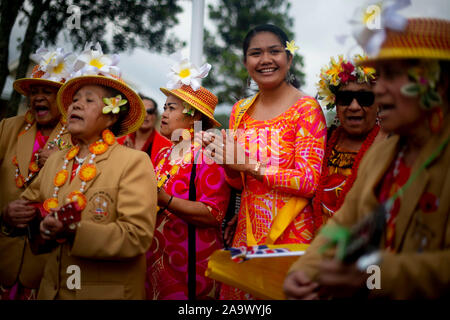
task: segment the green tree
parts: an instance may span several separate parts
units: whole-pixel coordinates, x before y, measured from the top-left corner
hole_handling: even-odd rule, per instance
[[[238,100],[251,94],[247,89],[248,74],[243,64],[242,44],[246,34],[252,28],[260,24],[270,23],[276,25],[284,30],[290,39],[294,39],[294,34],[292,30],[293,20],[290,16],[290,2],[285,0],[263,0],[259,1],[247,0],[220,0],[217,5],[209,5],[209,17],[217,25],[217,34],[205,29],[205,53],[208,61],[213,67],[208,77],[204,80],[203,85],[212,89],[218,96],[220,103],[234,103]],[[296,53],[291,71],[297,78],[302,86],[304,83],[304,74],[301,70],[303,59],[300,55]]]
[[[24,14],[23,23],[27,22],[27,29],[20,47],[21,53],[16,78],[25,78],[30,55],[38,48],[41,42],[47,45],[54,45],[62,37],[72,44],[73,49],[78,50],[83,48],[87,41],[100,42],[104,52],[118,52],[132,49],[136,47],[141,47],[158,52],[163,51],[172,52],[176,46],[182,43],[173,36],[168,37],[168,30],[178,23],[176,16],[182,9],[175,0],[146,0],[142,1],[128,0],[115,1],[103,0],[30,0],[20,8]],[[17,92],[13,91],[8,107],[8,116],[16,115],[18,105],[20,101],[20,96]],[[77,6],[79,14],[79,29],[73,22],[75,11],[68,8],[73,5]],[[2,0],[2,9],[4,0]]]
[[[5,0],[1,0],[0,5],[1,14],[0,27],[0,94],[2,91],[7,77],[9,73],[8,65],[9,53],[9,44],[10,40],[11,32],[20,9],[24,0],[18,0],[13,2]]]

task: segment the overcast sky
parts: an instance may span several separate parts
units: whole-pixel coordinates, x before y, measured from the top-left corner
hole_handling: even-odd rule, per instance
[[[295,42],[300,48],[298,52],[304,56],[304,71],[306,75],[306,83],[302,89],[306,93],[314,96],[316,92],[315,85],[320,68],[329,61],[329,57],[341,54],[347,55],[362,52],[353,39],[349,38],[343,46],[335,40],[336,35],[350,34],[351,30],[348,21],[353,15],[356,8],[365,2],[358,0],[291,0],[291,15],[294,19]],[[143,93],[154,98],[159,104],[160,109],[165,97],[158,89],[165,85],[168,79],[166,76],[172,63],[168,56],[157,54],[139,48],[130,53],[120,53],[121,59],[119,65],[122,69],[124,78],[129,80],[134,88]],[[430,17],[450,19],[450,0],[412,0],[412,6],[400,11],[405,17]],[[189,50],[191,19],[191,1],[179,1],[185,11],[178,15],[179,25],[173,30],[178,37],[186,42],[188,46],[182,50],[183,55],[189,57]],[[215,3],[215,0],[205,0],[205,24],[207,28],[213,31],[214,27],[208,19],[208,4]],[[18,58],[16,50],[10,50],[10,61]],[[16,37],[20,32],[16,26],[14,33]],[[226,108],[220,108],[223,112]],[[81,26],[83,21],[81,15]]]

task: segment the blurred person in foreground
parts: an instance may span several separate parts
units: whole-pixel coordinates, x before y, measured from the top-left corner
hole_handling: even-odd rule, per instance
[[[386,37],[369,60],[362,64],[374,66],[379,75],[374,90],[380,109],[381,127],[392,135],[369,150],[361,163],[356,181],[340,209],[321,230],[342,230],[341,226],[350,227],[365,221],[371,221],[370,217],[382,217],[382,228],[380,239],[371,250],[349,263],[343,263],[339,258],[348,252],[346,246],[338,246],[336,252],[322,249],[337,233],[320,233],[303,256],[292,266],[284,284],[284,290],[288,299],[322,299],[348,297],[400,299],[450,297],[450,197],[450,146],[449,85],[450,39],[450,21],[446,20],[416,18],[407,20],[393,16],[392,10],[390,20],[397,19],[396,30],[386,24],[379,32],[385,32]],[[372,290],[368,290],[369,266],[379,266],[379,283]],[[365,44],[366,51],[372,51],[375,42],[370,41]]]

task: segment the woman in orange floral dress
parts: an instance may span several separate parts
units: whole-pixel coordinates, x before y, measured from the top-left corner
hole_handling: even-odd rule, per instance
[[[288,73],[291,66],[295,47],[282,30],[272,25],[261,25],[250,31],[244,41],[244,64],[250,76],[259,87],[259,92],[253,97],[239,101],[233,107],[230,119],[230,129],[233,129],[233,135],[223,134],[222,139],[209,133],[203,133],[204,144],[212,143],[216,149],[215,159],[223,164],[230,185],[242,191],[241,207],[237,219],[237,226],[232,243],[232,247],[250,246],[266,244],[310,243],[314,234],[314,226],[311,201],[316,189],[319,179],[325,145],[326,129],[325,119],[320,106],[314,98],[307,96],[290,83]],[[221,294],[221,299],[253,299],[251,295],[236,288],[224,285]],[[275,233],[271,228],[275,221],[282,222],[282,232]],[[234,154],[230,145],[235,145],[237,150]]]

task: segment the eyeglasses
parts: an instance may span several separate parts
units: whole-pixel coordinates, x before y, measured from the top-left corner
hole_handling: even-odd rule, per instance
[[[156,109],[154,108],[152,109],[146,109],[146,113],[149,115],[155,114],[156,113]]]
[[[374,93],[370,91],[338,91],[336,94],[336,105],[345,106],[349,106],[355,98],[357,100],[358,104],[362,107],[368,107],[374,104],[375,98]]]

